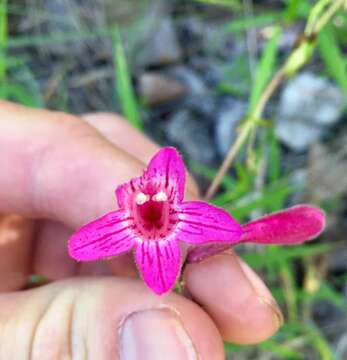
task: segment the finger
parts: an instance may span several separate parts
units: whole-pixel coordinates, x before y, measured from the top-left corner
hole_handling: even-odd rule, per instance
[[[22,218],[24,217],[12,214],[10,215],[0,215],[0,253],[1,257],[0,264],[0,292],[7,291],[11,291],[21,287],[26,283],[26,277],[22,274],[27,274],[30,270],[30,247],[34,229],[32,221]]]
[[[217,325],[224,339],[231,342],[243,344],[257,343],[273,335],[282,324],[282,315],[280,309],[267,288],[258,276],[243,262],[233,253],[224,253],[209,258],[199,263],[187,266],[184,276],[186,287],[193,299],[204,307]]]
[[[0,202],[1,210],[5,212],[13,212],[64,221],[67,226],[74,228],[102,214],[115,208],[114,188],[143,170],[143,164],[113,145],[105,139],[94,129],[75,117],[65,114],[48,112],[43,110],[29,109],[2,101],[0,108],[0,118],[5,120],[0,121],[0,161],[2,168],[0,175]]]
[[[146,164],[158,150],[160,147],[136,129],[130,125],[131,124],[117,114],[107,113],[89,113],[80,116],[92,126],[96,128],[105,138],[120,148],[124,149],[128,153]]]
[[[66,242],[74,231],[68,229],[63,225],[56,222],[45,221],[38,236],[35,254],[35,272],[50,279],[55,280],[74,275],[78,273],[85,275],[96,274],[100,272],[100,265],[88,264],[78,268],[68,255],[67,251]],[[120,116],[116,114],[106,113],[91,113],[82,115],[82,118],[95,128],[108,140],[141,161],[146,164],[153,155],[160,147],[134,128],[124,119]],[[137,271],[131,256],[124,256],[107,262],[113,273],[120,276],[124,276],[137,277]]]
[[[81,267],[83,269],[77,269],[75,264],[68,255],[66,248],[66,242],[73,232],[73,230],[69,230],[65,226],[53,221],[46,221],[41,225],[36,244],[35,259],[34,264],[35,272],[50,279],[55,280],[70,276],[76,275],[77,271],[85,275],[100,273],[100,265],[89,264]],[[117,146],[124,149],[128,153],[141,161],[145,164],[159,148],[156,144],[142,134],[130,125],[127,121],[116,114],[106,113],[99,113],[95,114],[91,113],[82,116],[87,122],[98,130],[104,137]],[[132,259],[129,255],[108,263],[114,274],[125,276],[136,276],[137,272]],[[193,192],[197,193],[196,186],[194,182],[190,178],[190,186]]]
[[[24,215],[61,221],[69,228],[76,228],[96,217],[117,207],[114,195],[114,190],[117,185],[142,172],[144,164],[124,152],[112,144],[103,137],[93,128],[80,119],[66,114],[30,109],[6,102],[0,102],[0,160],[1,168],[0,177],[0,212],[7,213],[16,213]],[[17,281],[11,287],[18,287],[18,283],[25,281],[27,273],[24,273],[25,265],[32,252],[26,251],[26,259],[20,258],[11,260],[11,268],[0,274],[0,284],[11,279],[10,273],[22,273],[21,279]],[[1,259],[6,256],[7,252],[0,252]],[[25,247],[16,250],[19,254]]]
[[[23,359],[30,358],[38,360],[44,359],[85,358],[105,360],[112,359],[128,360],[165,359],[169,360],[202,359],[216,360],[223,359],[223,346],[219,333],[210,318],[195,304],[175,294],[159,297],[149,292],[140,281],[109,278],[94,280],[90,278],[83,280],[74,280],[59,282],[27,292],[7,294],[0,297],[0,326],[3,330],[0,335],[0,359]]]
[[[38,230],[33,257],[33,272],[42,276],[50,280],[57,280],[72,276],[77,274],[79,270],[78,264],[68,256],[67,248],[66,244],[69,237],[72,235],[73,231],[60,223],[56,221],[45,220],[47,221],[41,221]]]
[[[104,136],[111,142],[141,161],[146,165],[149,161],[158,150],[159,146],[152,141],[135,128],[131,126],[131,124],[119,115],[111,113],[90,113],[90,114],[81,115],[88,123],[96,128]],[[198,197],[199,193],[197,185],[193,178],[188,173],[187,182],[187,189],[191,198]]]

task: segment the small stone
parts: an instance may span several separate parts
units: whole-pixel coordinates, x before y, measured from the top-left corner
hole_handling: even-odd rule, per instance
[[[216,151],[211,137],[207,127],[198,120],[193,117],[192,113],[187,110],[180,110],[168,121],[168,125],[166,127],[166,131],[169,141],[177,145],[182,151],[188,155],[188,157],[197,162],[209,165],[213,164],[216,157]]]
[[[170,69],[169,73],[177,79],[184,83],[189,90],[190,94],[195,95],[205,95],[208,91],[208,90],[201,76],[196,72],[190,68],[185,66],[177,66]]]
[[[236,129],[242,119],[245,115],[246,111],[246,104],[241,101],[231,101],[224,105],[218,114],[217,117],[215,132],[215,139],[217,148],[220,155],[224,157],[227,153],[236,136]]]
[[[287,119],[279,122],[276,128],[276,134],[281,141],[286,145],[293,150],[298,152],[306,150],[309,146],[315,142],[322,136],[323,130],[321,127],[315,127],[312,125],[306,123],[302,123],[293,119]]]
[[[204,117],[208,123],[210,119],[214,119],[215,118],[216,110],[216,100],[213,96],[206,94],[204,95],[195,95],[187,96],[185,99],[185,107],[189,109],[196,117]]]
[[[332,84],[325,78],[319,77],[312,73],[306,72],[297,76],[289,82],[282,92],[278,111],[276,131],[277,135],[281,141],[295,151],[304,151],[321,137],[325,130],[336,123],[341,116],[346,104],[345,99],[339,88]]]
[[[186,92],[186,87],[180,82],[171,77],[159,72],[146,72],[140,76],[139,81],[139,93],[146,103],[150,105],[154,105],[163,103],[175,100],[183,96]]]
[[[169,17],[167,17],[162,19],[158,20],[155,30],[150,38],[141,51],[137,54],[138,60],[137,62],[143,66],[161,66],[176,63],[180,61],[182,57],[182,53],[176,34],[172,21]]]

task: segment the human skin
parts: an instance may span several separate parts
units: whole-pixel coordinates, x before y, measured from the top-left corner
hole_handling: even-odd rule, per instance
[[[28,228],[21,236],[0,240],[0,260],[4,265],[0,274],[0,359],[101,359],[142,359],[173,359],[224,359],[223,340],[243,344],[251,344],[264,340],[276,332],[282,321],[281,313],[275,301],[259,277],[231,251],[211,257],[200,263],[187,265],[184,274],[185,296],[173,293],[156,297],[139,279],[130,255],[104,262],[78,264],[68,257],[65,243],[75,229],[103,214],[115,209],[114,189],[120,184],[140,174],[158,147],[117,115],[104,113],[90,114],[79,117],[63,113],[27,108],[7,102],[0,102],[0,213],[18,214],[34,219],[35,231],[31,231],[30,223],[18,217],[11,218]],[[32,290],[21,290],[30,273],[40,274],[53,281],[49,284]],[[193,199],[199,197],[194,181],[189,179],[186,197]]]

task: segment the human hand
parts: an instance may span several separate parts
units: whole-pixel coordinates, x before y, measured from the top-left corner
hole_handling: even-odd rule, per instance
[[[74,230],[89,221],[115,208],[114,190],[118,185],[139,174],[158,147],[115,114],[90,114],[81,118],[61,113],[29,109],[6,102],[0,102],[0,213],[17,213],[35,219],[35,231],[31,231],[30,224],[15,216],[4,218],[7,222],[0,225],[11,229],[13,222],[23,222],[23,235],[6,232],[12,236],[0,237],[0,288],[3,292],[0,296],[0,359],[102,359],[186,359],[224,359],[222,340],[243,344],[259,342],[272,335],[278,328],[282,320],[280,311],[268,290],[257,275],[232,252],[219,254],[200,263],[187,266],[184,275],[187,298],[173,293],[158,298],[139,280],[131,257],[125,256],[106,262],[76,264],[67,254],[66,241]],[[55,282],[32,290],[8,292],[21,289],[31,273],[42,275]],[[197,197],[197,190],[191,179],[188,183],[188,197]]]

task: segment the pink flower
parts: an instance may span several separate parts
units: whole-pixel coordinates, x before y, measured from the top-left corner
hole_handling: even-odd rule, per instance
[[[299,206],[252,222],[241,227],[226,211],[201,201],[183,202],[185,183],[185,168],[182,160],[175,148],[167,147],[160,150],[152,159],[141,177],[134,178],[115,189],[120,210],[111,212],[79,229],[70,239],[68,247],[70,256],[79,261],[90,261],[114,257],[133,250],[137,266],[146,284],[157,294],[163,294],[172,288],[179,276],[184,257],[188,249],[188,261],[197,261],[240,242],[249,241],[260,243],[277,243],[292,244],[301,242],[318,235],[324,226],[324,213],[319,209],[308,206]]]
[[[249,242],[260,244],[273,244],[292,245],[299,244],[307,240],[311,240],[319,235],[323,230],[325,226],[325,213],[319,208],[314,207],[310,205],[302,204],[267,215],[243,225],[242,226],[242,235],[238,243]],[[199,262],[208,257],[227,250],[229,247],[223,244],[212,244],[208,245],[196,247],[189,252],[187,259],[189,263]]]

